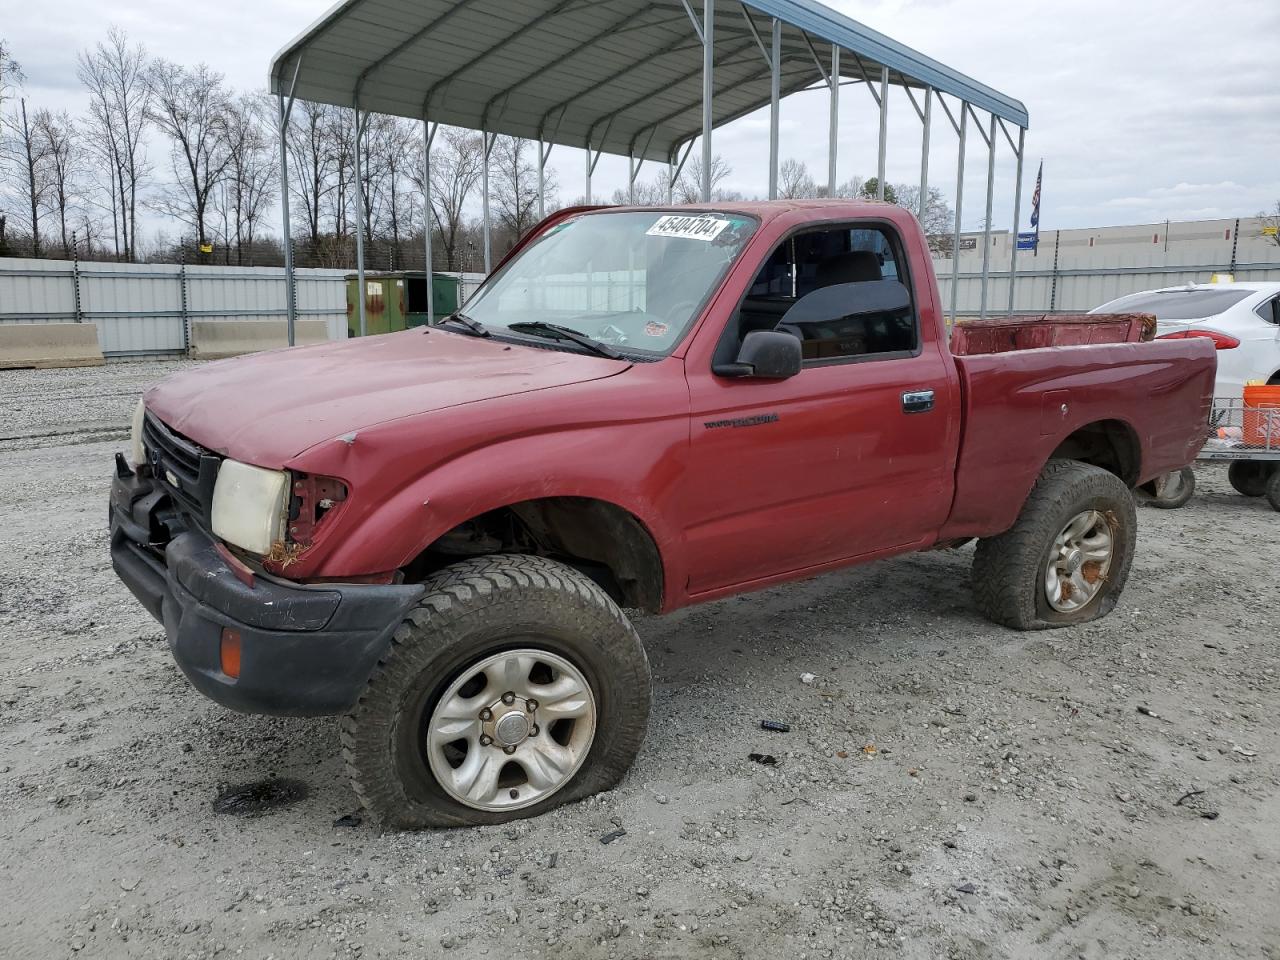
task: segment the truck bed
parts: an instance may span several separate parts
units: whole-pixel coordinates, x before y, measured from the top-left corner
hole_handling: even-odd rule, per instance
[[[1204,339],[1024,348],[954,357],[960,378],[963,429],[956,474],[956,490],[951,516],[942,532],[942,539],[988,535],[1011,527],[1043,464],[1068,437],[1095,424],[1107,424],[1106,432],[1128,438],[1126,458],[1134,461],[1127,481],[1134,487],[1192,462],[1206,438],[1216,364],[1213,343]]]

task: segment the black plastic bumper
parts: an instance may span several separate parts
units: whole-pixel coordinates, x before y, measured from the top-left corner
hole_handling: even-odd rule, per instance
[[[301,585],[257,573],[252,587],[241,581],[217,552],[212,539],[199,529],[173,523],[174,512],[162,487],[139,475],[121,476],[119,470],[112,484],[110,517],[112,561],[118,576],[156,619],[163,623],[175,661],[198,690],[226,707],[249,713],[316,716],[343,713],[355,703],[403,615],[422,593],[422,586],[349,584]],[[235,629],[241,636],[240,675],[235,679],[222,672],[220,648],[223,628]],[[182,531],[167,539],[175,527]]]

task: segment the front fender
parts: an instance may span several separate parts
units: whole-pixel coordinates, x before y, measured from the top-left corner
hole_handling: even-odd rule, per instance
[[[375,574],[404,567],[446,531],[489,511],[523,501],[554,497],[577,497],[601,500],[633,514],[652,537],[664,565],[664,596],[672,596],[677,583],[683,593],[683,570],[679,568],[678,527],[668,519],[676,515],[677,481],[685,470],[688,444],[687,426],[672,419],[586,427],[509,438],[477,447],[426,468],[395,489],[378,494],[368,482],[353,491],[360,508],[343,517],[342,529],[335,529],[323,545],[329,547],[307,576],[339,577]],[[625,443],[619,443],[619,431],[625,431]]]

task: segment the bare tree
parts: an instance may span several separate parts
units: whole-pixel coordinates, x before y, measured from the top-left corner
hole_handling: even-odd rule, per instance
[[[674,198],[676,203],[687,204],[700,203],[702,196],[702,168],[700,159],[690,162],[684,174],[677,182],[674,189]],[[721,155],[717,154],[712,159],[710,174],[711,200],[718,201],[733,199],[732,195],[718,188],[732,173],[732,167]]]
[[[19,63],[13,58],[10,46],[7,41],[0,39],[0,110],[2,110],[6,97],[10,96],[14,90],[24,82],[25,78],[23,71]]]
[[[1280,200],[1277,200],[1271,209],[1261,211],[1256,215],[1260,223],[1259,237],[1280,247]]]
[[[278,182],[275,160],[267,131],[271,116],[269,102],[261,95],[247,94],[228,104],[226,115],[226,129],[228,160],[222,189],[216,197],[223,228],[224,247],[235,245],[237,262],[243,265],[245,249],[252,249],[258,229],[270,207],[270,193]],[[228,248],[224,258],[229,259]]]
[[[940,253],[949,248],[950,239],[954,224],[954,213],[938,188],[930,187],[928,191],[928,198],[921,224],[933,252]],[[898,184],[893,188],[897,203],[919,216],[919,185]]]
[[[89,123],[92,133],[91,142],[109,165],[112,173],[113,209],[118,211],[118,226],[123,245],[123,257],[130,262],[135,256],[138,202],[141,184],[150,172],[146,159],[145,138],[150,91],[146,78],[147,56],[141,43],[130,47],[127,35],[116,26],[109,28],[107,40],[78,55],[78,76],[90,93]]]
[[[661,206],[667,204],[667,174],[659,173],[652,181],[637,181],[633,190],[628,188],[619,188],[614,191],[611,199],[613,204],[618,205],[653,206]]]
[[[480,134],[461,129],[440,127],[433,146],[431,169],[432,216],[440,239],[439,249],[443,252],[447,270],[460,270],[461,243],[465,229],[464,212],[467,203],[481,175],[483,148]],[[420,164],[410,171],[410,177],[420,191],[424,188],[422,168]]]
[[[19,108],[6,122],[10,152],[17,155],[21,172],[21,198],[26,225],[30,233],[31,255],[38,258],[42,255],[40,227],[40,216],[51,188],[48,167],[48,146],[37,127],[29,118],[25,98],[19,100]]]
[[[515,242],[538,222],[538,177],[536,164],[527,156],[528,151],[538,149],[533,142],[522,138],[502,136],[498,137],[493,151],[492,190],[498,224],[509,233],[511,242]],[[544,188],[548,194],[554,194],[558,188],[553,172],[549,170],[544,174]]]
[[[293,209],[297,211],[308,243],[314,251],[322,231],[321,218],[331,192],[336,189],[335,175],[337,162],[337,149],[332,136],[335,126],[333,116],[339,108],[297,100],[294,107],[286,143],[291,167],[296,172],[290,179],[291,196],[295,201]]]
[[[71,208],[78,198],[80,190],[79,177],[82,164],[81,148],[75,126],[69,114],[65,111],[55,114],[47,109],[40,109],[33,118],[33,127],[42,144],[45,162],[45,176],[48,186],[46,201],[48,210],[57,217],[63,258],[70,256],[70,240],[69,225],[73,212]]]
[[[154,208],[187,224],[194,230],[197,243],[202,246],[207,243],[206,218],[212,193],[223,177],[231,158],[228,142],[228,113],[231,107],[230,97],[223,83],[223,76],[202,63],[190,69],[159,58],[151,64],[147,74],[151,97],[147,117],[170,139],[170,160],[174,179],[151,204]]]
[[[795,199],[812,198],[818,196],[818,190],[815,180],[809,172],[805,163],[794,159],[786,159],[780,166],[779,171],[778,194],[781,199]]]

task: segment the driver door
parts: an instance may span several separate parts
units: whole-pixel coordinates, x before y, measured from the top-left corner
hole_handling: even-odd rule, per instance
[[[689,593],[697,595],[926,541],[941,527],[950,509],[955,438],[952,424],[951,367],[933,337],[922,343],[918,305],[913,302],[909,322],[886,337],[883,325],[808,342],[800,374],[780,381],[720,377],[704,370],[686,370],[691,396],[691,476],[698,479],[687,487],[685,536],[689,561]],[[846,227],[791,238],[790,292],[795,300],[827,283],[850,283],[856,297],[858,279],[903,278],[901,244],[890,226],[876,225],[870,228]],[[746,325],[759,329],[777,296],[763,296],[758,317],[750,295],[725,334],[738,343]],[[868,257],[852,256],[861,249],[879,259],[879,275],[873,278]],[[777,265],[778,250],[768,264]]]

